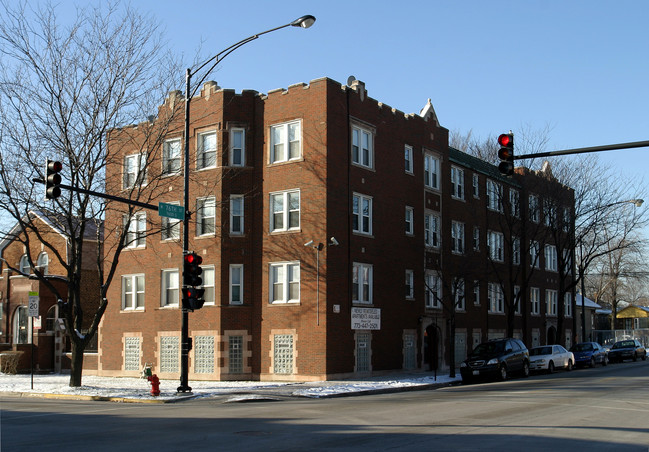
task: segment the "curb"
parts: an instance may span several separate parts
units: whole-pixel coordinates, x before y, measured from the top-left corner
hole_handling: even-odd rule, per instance
[[[86,401],[99,401],[121,403],[161,404],[174,403],[193,399],[197,397],[196,395],[184,396],[172,399],[145,399],[122,397],[94,396],[88,395],[66,394],[44,393],[12,392],[2,392],[0,396],[19,397],[30,397],[61,400]]]

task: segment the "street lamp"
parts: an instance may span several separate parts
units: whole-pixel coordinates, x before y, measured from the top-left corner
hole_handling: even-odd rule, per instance
[[[311,240],[303,245],[306,247],[311,247],[315,249],[316,253],[316,322],[319,327],[319,325],[319,275],[319,252],[323,250],[325,246],[322,242],[315,244],[313,240]],[[327,246],[336,246],[340,244],[333,235],[327,242]]]
[[[581,318],[582,342],[586,342],[585,319],[585,283],[584,279],[585,271],[583,260],[583,239],[579,242],[580,252],[580,263],[579,268],[581,287],[581,297],[582,305]],[[641,207],[644,201],[643,199],[631,199],[629,200],[619,201],[603,206],[603,210],[617,205],[628,203],[632,203],[636,207]]]
[[[189,249],[189,219],[191,215],[189,207],[189,175],[190,171],[189,162],[190,105],[192,98],[203,82],[215,67],[227,56],[244,45],[264,35],[290,26],[304,28],[308,28],[312,26],[316,19],[313,15],[305,15],[289,23],[250,36],[226,48],[194,69],[186,68],[185,102],[184,147],[184,203],[185,213],[183,221],[183,260]],[[188,362],[189,352],[191,348],[189,340],[188,321],[188,311],[183,304],[182,309],[181,342],[181,366],[180,385],[177,389],[178,393],[192,392],[188,385]],[[213,63],[205,73],[192,92],[191,85],[191,78],[204,68],[211,63]]]

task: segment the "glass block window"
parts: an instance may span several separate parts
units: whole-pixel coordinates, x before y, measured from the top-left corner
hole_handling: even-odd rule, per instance
[[[214,373],[215,355],[215,340],[214,336],[195,336],[194,341],[194,365],[195,373],[206,374]]]
[[[404,369],[414,369],[416,366],[416,342],[414,334],[404,334]]]
[[[141,348],[140,345],[141,337],[125,337],[124,364],[124,369],[127,371],[140,371],[140,352]]]
[[[293,361],[294,357],[293,352],[293,336],[284,334],[285,335],[274,335],[274,374],[293,374]]]
[[[180,338],[176,336],[162,336],[160,339],[160,372],[173,372],[171,373],[179,372],[180,344]]]
[[[243,373],[243,336],[230,336],[229,339],[228,349],[229,367],[229,373],[236,374]]]
[[[370,333],[357,333],[356,342],[356,372],[370,372]]]

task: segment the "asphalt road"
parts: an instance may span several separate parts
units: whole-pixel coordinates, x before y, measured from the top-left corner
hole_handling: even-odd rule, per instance
[[[0,398],[1,451],[175,451],[231,450],[254,451],[373,450],[445,451],[450,450],[528,451],[541,450],[564,451],[649,451],[649,360],[512,380],[431,390],[328,399],[293,399],[271,402],[224,403],[225,398],[203,399],[171,404],[131,404],[6,397]]]

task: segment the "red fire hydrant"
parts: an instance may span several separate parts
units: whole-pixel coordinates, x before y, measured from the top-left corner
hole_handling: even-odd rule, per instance
[[[150,392],[152,396],[158,396],[160,395],[160,391],[159,387],[160,385],[160,381],[156,374],[147,377],[147,380],[151,383],[152,387],[151,392]]]

